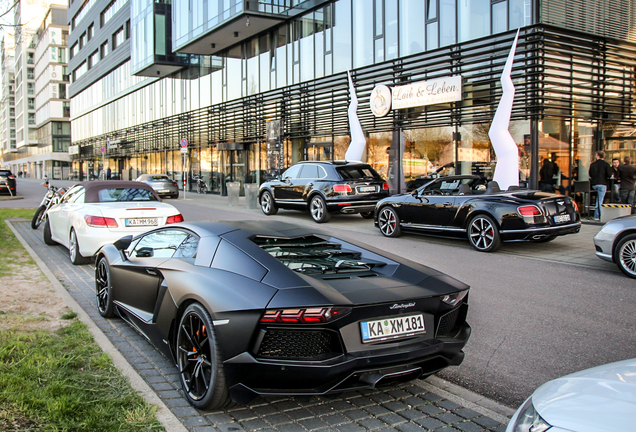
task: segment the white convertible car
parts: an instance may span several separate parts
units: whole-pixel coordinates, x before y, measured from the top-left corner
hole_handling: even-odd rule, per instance
[[[91,258],[102,247],[128,235],[134,236],[154,227],[184,221],[183,217],[175,207],[161,201],[156,192],[147,184],[131,181],[92,181],[76,184],[67,191],[60,203],[50,208],[47,213],[47,218],[44,224],[43,239],[46,244],[51,245],[58,243],[68,248],[71,262],[76,265],[90,262]]]

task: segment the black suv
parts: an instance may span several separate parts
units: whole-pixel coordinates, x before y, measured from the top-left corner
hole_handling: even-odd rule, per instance
[[[16,177],[12,174],[10,170],[4,169],[0,169],[0,193],[6,193],[13,196],[17,194],[16,187]]]
[[[365,218],[373,218],[375,205],[379,200],[389,196],[389,185],[370,165],[359,162],[336,161],[332,162],[320,161],[306,161],[296,164],[288,169],[276,180],[263,183],[259,190],[259,201],[263,212],[267,215],[277,214],[278,208],[302,210],[309,210],[312,217],[317,223],[327,222],[331,217],[331,212],[348,213],[359,213]]]

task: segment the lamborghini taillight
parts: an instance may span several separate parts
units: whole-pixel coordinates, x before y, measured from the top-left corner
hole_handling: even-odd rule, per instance
[[[350,308],[338,307],[325,307],[323,308],[309,308],[287,309],[282,309],[266,310],[260,321],[262,323],[316,323],[327,322],[343,316],[350,311]]]

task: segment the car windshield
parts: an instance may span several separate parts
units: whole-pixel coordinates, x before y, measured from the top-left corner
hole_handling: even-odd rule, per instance
[[[149,176],[148,175],[147,180],[152,181],[170,181],[168,177],[166,176]]]
[[[115,202],[138,201],[159,201],[149,189],[135,188],[110,188],[108,189],[103,189],[98,191],[98,202]]]
[[[369,270],[375,266],[381,266],[387,263],[370,260],[361,260],[361,252],[343,249],[341,244],[325,240],[316,236],[308,236],[289,239],[285,239],[266,237],[256,237],[253,241],[260,247],[289,268],[297,272],[313,274],[339,273],[352,271]]]
[[[373,168],[367,165],[353,165],[351,166],[346,166],[337,168],[338,173],[345,179],[349,179],[354,180],[358,179],[369,178],[381,180],[382,178]]]

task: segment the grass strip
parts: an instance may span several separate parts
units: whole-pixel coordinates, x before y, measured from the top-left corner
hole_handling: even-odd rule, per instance
[[[3,245],[0,248],[0,276],[10,275],[15,273],[18,268],[17,263],[25,263],[34,264],[34,262],[30,257],[26,250],[22,247],[5,222],[5,219],[23,217],[30,221],[36,209],[26,209],[0,208],[0,245]]]
[[[21,430],[70,431],[160,431],[164,428],[154,417],[155,408],[149,405],[134,391],[126,380],[113,365],[111,360],[97,345],[83,323],[75,321],[53,333],[43,331],[23,332],[13,329],[0,331],[0,430]],[[21,425],[20,429],[12,429],[12,424]]]

